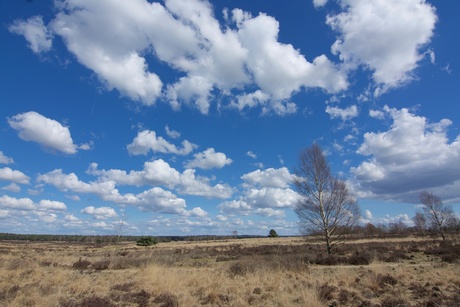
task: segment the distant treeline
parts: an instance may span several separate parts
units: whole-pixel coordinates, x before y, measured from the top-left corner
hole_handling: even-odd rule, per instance
[[[24,234],[0,233],[0,240],[34,241],[51,242],[68,242],[91,243],[104,244],[122,242],[128,242],[132,241],[135,242],[142,238],[148,237],[150,235],[138,236],[125,236],[103,235],[64,235],[42,234]],[[208,235],[198,235],[196,236],[150,236],[156,238],[158,242],[185,241],[196,241],[219,240],[223,240],[236,238],[240,239],[245,238],[255,238],[263,236],[240,235],[236,236]]]

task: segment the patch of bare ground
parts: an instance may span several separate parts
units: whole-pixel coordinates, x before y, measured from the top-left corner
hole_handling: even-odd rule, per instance
[[[0,242],[0,306],[382,306],[457,306],[460,301],[460,247],[459,238],[452,236],[447,243],[429,238],[416,238],[370,239],[350,240],[336,249],[334,255],[327,255],[321,242],[316,239],[305,240],[301,238],[272,238],[192,242],[181,242],[161,243],[154,247],[137,247],[132,243],[104,246],[58,243]]]

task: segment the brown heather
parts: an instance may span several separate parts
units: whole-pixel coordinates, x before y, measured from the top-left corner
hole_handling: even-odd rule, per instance
[[[133,243],[123,243],[116,245],[98,246],[87,244],[57,243],[38,243],[11,241],[0,242],[0,306],[203,306],[418,306],[459,306],[460,298],[460,245],[456,236],[446,243],[428,238],[405,237],[407,238],[351,240],[340,246],[333,255],[328,256],[323,246],[313,239],[287,238],[242,239],[202,242],[179,242],[161,243],[154,247],[138,247]]]

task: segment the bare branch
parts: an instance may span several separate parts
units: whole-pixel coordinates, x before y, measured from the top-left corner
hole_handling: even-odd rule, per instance
[[[326,159],[321,149],[316,143],[311,147],[304,150],[299,154],[298,166],[295,170],[296,177],[294,182],[297,192],[303,197],[297,204],[294,210],[298,216],[301,229],[305,234],[320,230],[324,235],[325,240],[328,253],[331,253],[332,247],[338,240],[344,230],[354,225],[360,217],[360,211],[356,200],[349,191],[344,181],[338,179],[331,175],[330,169]]]

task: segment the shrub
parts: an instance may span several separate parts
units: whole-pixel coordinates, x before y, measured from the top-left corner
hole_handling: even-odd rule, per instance
[[[104,297],[100,297],[93,295],[93,296],[85,298],[80,302],[76,302],[72,300],[65,302],[61,302],[60,306],[73,307],[113,307],[117,306],[113,303],[112,303],[110,299]]]
[[[333,297],[333,292],[337,290],[338,289],[334,286],[332,286],[327,283],[320,285],[317,289],[318,296],[321,301],[325,302],[332,299]]]
[[[139,246],[145,246],[145,247],[149,246],[156,245],[158,242],[157,238],[151,237],[142,237],[136,241],[136,244]]]
[[[378,283],[380,287],[382,287],[387,284],[393,286],[397,284],[397,280],[395,278],[388,274],[384,275],[380,274],[379,273],[376,277]]]
[[[315,260],[315,263],[319,265],[336,265],[339,263],[339,259],[336,255],[330,254],[324,257],[322,254],[318,254]]]
[[[230,276],[233,277],[240,276],[244,276],[247,274],[248,270],[249,269],[240,262],[236,262],[229,267],[228,271]]]
[[[392,296],[390,297],[385,297],[382,301],[380,306],[383,307],[395,307],[404,306],[408,306],[408,303],[402,298]]]
[[[160,304],[161,307],[177,307],[180,305],[176,296],[168,292],[164,292],[155,298],[154,303],[159,304]]]
[[[91,263],[91,262],[87,260],[82,260],[81,258],[76,262],[72,265],[73,270],[74,269],[80,270],[84,270],[88,268]]]
[[[92,264],[91,267],[96,270],[107,270],[109,268],[110,262],[109,260],[100,260],[102,261],[98,261]]]
[[[370,254],[366,253],[356,253],[348,258],[348,260],[349,264],[354,265],[368,265],[370,264],[372,260],[372,256]]]

